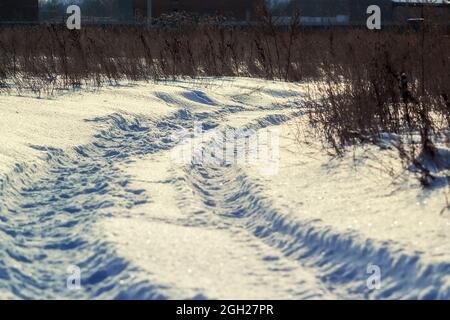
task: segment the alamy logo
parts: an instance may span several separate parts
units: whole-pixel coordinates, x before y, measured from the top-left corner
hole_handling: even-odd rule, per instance
[[[367,20],[367,28],[370,30],[377,30],[381,29],[381,10],[379,6],[377,5],[370,5],[367,9],[366,13],[370,15],[369,16]]]
[[[76,290],[81,289],[81,271],[79,267],[75,265],[72,265],[67,267],[67,272],[68,276],[66,281],[66,285],[67,289],[72,290]]]
[[[278,173],[279,153],[279,129],[276,128],[256,130],[248,129],[229,129],[222,131],[214,129],[204,131],[201,123],[195,123],[192,130],[183,129],[176,132],[172,137],[177,143],[171,154],[172,161],[181,165],[198,165],[225,166],[236,165],[257,167],[262,175],[274,175]]]
[[[80,30],[81,28],[81,9],[79,6],[75,5],[70,5],[67,9],[66,13],[70,15],[67,20],[66,25],[69,30],[75,30],[73,29]]]
[[[368,265],[367,266],[366,273],[371,275],[367,278],[366,282],[367,288],[371,290],[380,289],[381,287],[381,269],[378,265],[370,264]]]

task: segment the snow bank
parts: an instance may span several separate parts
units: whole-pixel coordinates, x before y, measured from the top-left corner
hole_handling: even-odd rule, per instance
[[[423,189],[412,174],[400,173],[399,160],[395,151],[371,146],[350,150],[343,159],[334,159],[326,155],[319,143],[298,143],[299,122],[295,121],[281,127],[279,175],[265,176],[250,168],[246,168],[246,175],[261,188],[261,196],[269,200],[271,210],[265,210],[263,222],[253,224],[253,230],[270,243],[282,247],[285,253],[321,269],[323,279],[337,290],[347,287],[346,292],[363,292],[366,297],[381,298],[435,298],[448,299],[450,295],[450,227],[449,212],[445,210],[447,189],[445,185],[431,189]],[[380,290],[369,290],[365,285],[367,266],[372,264],[380,267],[385,281]],[[389,169],[403,178],[395,182]],[[286,238],[293,242],[286,245]]]
[[[117,298],[121,299],[204,298],[289,298],[293,299],[374,298],[450,298],[449,214],[445,207],[445,185],[425,190],[407,173],[394,183],[387,168],[399,169],[395,151],[375,147],[357,148],[341,159],[333,159],[325,154],[318,143],[303,144],[298,142],[299,119],[303,119],[302,85],[251,79],[224,78],[178,81],[104,88],[98,92],[76,92],[48,99],[10,96],[0,97],[0,142],[0,298]],[[246,163],[228,165],[194,161],[179,163],[172,158],[180,133],[199,144],[200,150],[224,144],[214,133],[233,129],[262,131],[268,129],[278,132],[279,148],[275,174],[265,175],[259,166]],[[81,290],[71,291],[66,288],[67,267],[74,265],[81,268]],[[368,266],[375,266],[381,269],[381,286],[377,290],[367,287]],[[192,132],[197,124],[207,133],[198,140]]]

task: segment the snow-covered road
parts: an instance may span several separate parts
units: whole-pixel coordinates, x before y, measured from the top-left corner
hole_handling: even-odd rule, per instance
[[[206,298],[251,299],[450,298],[450,249],[448,216],[433,211],[444,203],[439,190],[428,196],[428,202],[408,205],[411,199],[423,198],[423,192],[415,185],[409,185],[394,195],[389,196],[388,186],[379,187],[381,182],[364,178],[364,167],[359,173],[340,165],[330,169],[330,160],[315,149],[301,149],[295,140],[296,124],[303,114],[302,85],[249,79],[208,80],[202,81],[178,81],[107,89],[91,93],[76,93],[47,100],[22,97],[2,97],[0,101],[2,143],[0,150],[0,298],[73,298],[202,299]],[[195,156],[181,162],[178,147],[181,140],[196,143],[194,154],[225,143],[219,138],[232,129],[236,132],[274,133],[277,143],[270,146],[276,156],[270,163],[246,162],[228,164],[199,160]],[[380,288],[368,287],[368,265],[381,269]],[[66,283],[74,277],[73,268],[79,268],[82,283],[74,288]],[[199,125],[202,133],[200,140],[194,133]],[[382,198],[374,210],[369,208]]]

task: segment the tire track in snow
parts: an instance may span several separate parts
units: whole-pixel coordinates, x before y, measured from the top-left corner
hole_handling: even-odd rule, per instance
[[[134,277],[139,272],[133,264],[118,255],[113,245],[98,236],[93,228],[95,222],[120,211],[125,211],[148,202],[147,196],[141,190],[128,187],[129,179],[120,169],[119,164],[132,165],[131,158],[168,150],[175,145],[170,135],[182,129],[192,129],[194,121],[203,121],[204,129],[214,128],[216,120],[220,120],[224,115],[243,110],[240,106],[227,106],[205,112],[193,113],[187,109],[180,109],[171,116],[155,121],[130,115],[116,114],[89,120],[101,130],[88,145],[80,146],[69,152],[54,148],[34,145],[30,147],[41,151],[46,160],[46,168],[17,164],[14,175],[9,176],[1,183],[0,196],[0,296],[25,299],[34,298],[128,298],[145,299],[164,298],[162,286]],[[75,264],[82,269],[81,290],[69,291],[66,286],[67,268]],[[202,96],[199,103],[210,105],[214,102]],[[199,92],[184,96],[187,99],[197,99]]]
[[[16,176],[10,177],[7,186],[3,187],[0,207],[2,220],[0,226],[1,247],[0,256],[0,293],[11,293],[17,298],[100,298],[106,296],[160,297],[154,291],[152,285],[144,283],[132,283],[128,286],[115,286],[124,281],[130,280],[124,271],[132,266],[116,255],[113,249],[101,239],[96,239],[91,228],[93,222],[109,212],[113,207],[127,209],[146,201],[145,197],[140,196],[140,191],[127,188],[127,177],[123,177],[115,165],[119,162],[126,162],[130,154],[161,149],[148,137],[149,129],[143,126],[139,120],[117,114],[92,120],[103,128],[91,144],[77,147],[72,155],[60,150],[37,146],[31,147],[41,150],[46,158],[48,166],[44,172],[40,172],[41,168],[18,167]],[[69,291],[66,286],[67,272],[66,268],[71,265],[78,265],[83,272],[82,283],[83,290]],[[144,290],[147,296],[140,296]]]
[[[282,297],[286,299],[326,299],[347,298],[351,296],[346,292],[332,292],[322,280],[314,267],[308,266],[295,259],[291,259],[280,247],[269,242],[253,230],[251,221],[255,221],[256,229],[259,229],[261,220],[258,216],[265,216],[265,211],[272,212],[269,199],[263,198],[260,193],[261,186],[253,183],[246,177],[242,169],[233,165],[214,165],[195,162],[185,167],[182,175],[175,179],[179,195],[179,206],[191,214],[175,223],[185,227],[212,230],[223,230],[232,235],[239,246],[253,248],[260,261],[270,262],[271,266],[266,271],[266,277],[272,279],[266,283],[266,290],[276,291],[275,284],[281,281],[284,285],[287,294]],[[251,129],[255,130],[278,125],[301,115],[301,112],[296,111],[281,115],[277,107],[276,112],[249,122],[239,129]],[[201,152],[211,144],[219,144],[223,149],[223,140],[216,141],[206,141],[204,148],[198,151]],[[167,224],[174,224],[174,221],[167,220]],[[271,229],[267,232],[277,232]],[[271,222],[265,221],[266,226]]]
[[[145,282],[134,282],[133,274],[136,268],[117,254],[109,243],[97,237],[92,227],[94,222],[119,210],[126,211],[147,201],[141,190],[136,190],[128,187],[129,177],[123,175],[117,164],[131,165],[130,157],[143,155],[169,149],[174,145],[170,135],[178,130],[191,128],[195,117],[186,110],[179,110],[172,115],[156,122],[130,115],[115,114],[90,120],[101,129],[90,144],[75,148],[74,152],[67,152],[49,147],[29,146],[41,151],[46,160],[46,168],[17,165],[14,176],[8,176],[2,184],[0,203],[0,296],[20,298],[132,298],[143,299],[164,298],[157,290],[158,286]],[[68,290],[66,286],[67,266],[76,265],[82,270],[82,290]],[[205,114],[199,114],[198,118],[203,118]]]
[[[138,217],[134,219],[113,218],[103,223],[101,227],[112,243],[116,243],[120,254],[137,263],[143,272],[142,277],[165,286],[164,294],[171,298],[182,299],[188,298],[255,299],[329,299],[337,297],[325,288],[316,275],[296,262],[285,257],[275,248],[268,245],[239,226],[218,216],[213,204],[221,199],[220,191],[234,190],[234,185],[210,186],[215,192],[209,192],[208,207],[202,207],[197,198],[191,196],[198,186],[192,187],[189,183],[195,170],[187,169],[184,175],[180,173],[180,167],[169,165],[170,160],[167,154],[150,157],[141,163],[138,169],[134,171],[137,186],[152,191],[153,201],[135,212]],[[290,116],[270,116],[265,119],[271,123],[286,121]],[[147,170],[158,170],[157,177],[144,178]],[[177,198],[178,206],[173,209],[172,204]],[[156,189],[162,189],[162,195],[158,196]],[[217,167],[217,173],[223,172]]]
[[[420,260],[420,254],[408,255],[391,243],[377,243],[369,239],[362,239],[356,234],[338,234],[328,227],[324,227],[315,221],[304,221],[292,218],[286,213],[272,207],[270,199],[263,195],[263,187],[252,181],[242,168],[196,164],[192,163],[185,171],[185,189],[195,189],[197,200],[191,199],[182,201],[184,206],[197,202],[195,210],[203,213],[209,217],[198,217],[198,224],[211,223],[217,227],[245,230],[265,243],[277,249],[284,256],[299,263],[320,279],[321,284],[327,288],[334,294],[342,298],[369,299],[450,299],[450,289],[445,278],[450,272],[450,264],[445,262],[429,265]],[[383,272],[383,286],[378,290],[372,290],[367,287],[367,266],[375,262]],[[272,115],[248,122],[245,128],[258,129],[279,124],[289,119],[289,117],[277,117]],[[204,144],[207,149],[209,143],[223,147],[223,141],[214,139]]]
[[[139,206],[150,201],[143,191],[129,187],[130,178],[120,170],[118,164],[132,166],[132,157],[168,151],[176,145],[170,136],[181,129],[193,129],[193,121],[201,121],[205,130],[216,129],[228,114],[246,111],[242,106],[222,106],[205,112],[193,112],[188,109],[181,109],[172,116],[156,121],[118,114],[93,120],[101,130],[89,145],[77,147],[74,154],[46,147],[36,146],[47,158],[48,168],[16,166],[16,175],[9,177],[0,190],[0,296],[23,298],[130,298],[144,299],[166,298],[167,289],[164,284],[142,280],[139,269],[134,263],[117,254],[114,245],[98,236],[92,226],[98,220]],[[264,260],[269,269],[263,267],[257,277],[299,281],[292,286],[279,286],[277,290],[294,298],[348,297],[365,298],[450,298],[449,288],[435,275],[450,274],[450,266],[446,263],[429,266],[421,265],[419,256],[408,256],[394,250],[387,244],[375,244],[368,240],[364,242],[357,241],[355,235],[336,234],[311,222],[293,220],[271,206],[270,199],[265,197],[261,186],[255,183],[240,168],[206,166],[192,164],[175,183],[181,194],[179,205],[192,214],[179,221],[163,220],[177,231],[177,227],[199,227],[208,229],[212,240],[216,239],[215,229],[225,233],[230,245],[238,247],[242,244],[243,251],[254,259]],[[388,274],[382,291],[368,292],[365,286],[365,265],[376,260]],[[276,106],[260,109],[274,113],[250,123],[244,127],[258,129],[282,123],[300,114],[291,111],[288,116],[280,111],[291,106]],[[83,270],[82,291],[68,291],[65,286],[66,267],[72,264],[78,264]],[[212,107],[215,101],[196,91],[182,96],[186,99]],[[184,101],[172,97],[160,96],[169,103],[180,107]],[[231,260],[239,266],[239,253]],[[270,289],[271,279],[260,288]],[[250,254],[247,248],[253,248],[255,254]],[[187,197],[194,190],[195,196]],[[279,254],[269,250],[268,245]]]

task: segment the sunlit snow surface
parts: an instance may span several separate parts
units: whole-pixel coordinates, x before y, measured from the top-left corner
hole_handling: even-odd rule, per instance
[[[219,80],[183,81],[104,88],[98,92],[69,93],[46,100],[29,97],[1,96],[0,104],[0,298],[201,299],[213,298],[240,299],[450,298],[450,218],[447,212],[441,213],[446,201],[440,188],[425,192],[413,181],[395,187],[383,172],[374,172],[368,161],[355,162],[353,155],[340,160],[331,160],[320,148],[298,144],[294,138],[298,122],[303,116],[302,85],[258,80],[228,78]],[[257,166],[216,164],[192,162],[182,165],[173,160],[177,133],[193,131],[199,122],[204,132],[222,132],[231,127],[258,130],[277,128],[280,138],[278,171],[270,176],[262,173]],[[381,284],[379,290],[367,287],[367,265],[378,265],[381,271]],[[67,287],[67,268],[78,265],[81,272],[81,288],[74,290]],[[221,143],[209,136],[201,141],[202,146]],[[384,151],[372,150],[381,158]]]

